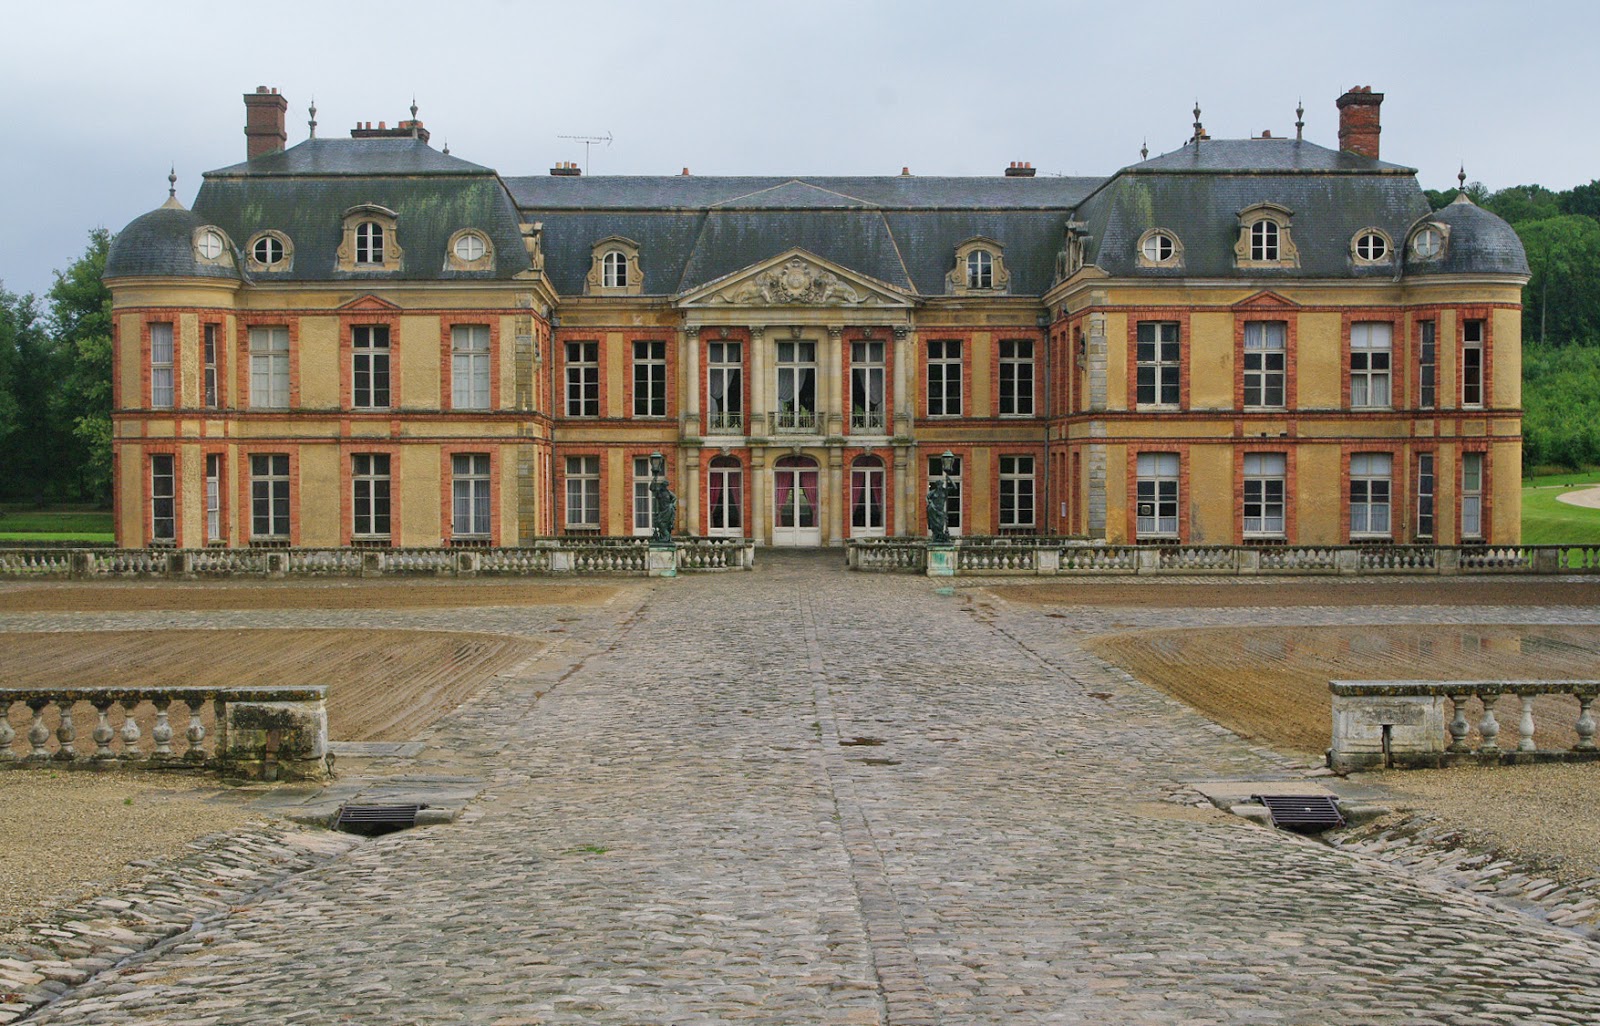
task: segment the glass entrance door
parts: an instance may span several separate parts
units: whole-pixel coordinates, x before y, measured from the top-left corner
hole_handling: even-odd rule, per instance
[[[787,456],[778,460],[774,468],[774,492],[773,545],[778,546],[820,546],[819,476],[817,462],[805,457]]]
[[[728,456],[719,456],[711,461],[708,479],[708,532],[711,536],[724,537],[743,537],[742,504],[742,469],[738,459]]]

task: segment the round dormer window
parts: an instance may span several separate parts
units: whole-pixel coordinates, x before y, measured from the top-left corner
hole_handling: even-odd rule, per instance
[[[1143,257],[1148,261],[1154,263],[1162,263],[1171,259],[1175,251],[1175,244],[1172,236],[1163,232],[1156,232],[1149,235],[1143,240],[1141,249]]]
[[[254,259],[259,263],[265,266],[270,266],[280,263],[284,258],[284,247],[281,240],[273,236],[263,236],[254,243],[252,254]]]
[[[222,255],[224,248],[224,243],[220,234],[212,230],[206,230],[200,234],[196,244],[197,251],[202,258],[209,260],[216,260]]]
[[[1383,236],[1375,232],[1367,232],[1360,235],[1356,242],[1356,253],[1360,260],[1374,262],[1381,261],[1386,257],[1388,250],[1388,242]]]
[[[1424,259],[1431,259],[1439,256],[1442,250],[1443,239],[1440,231],[1436,228],[1431,226],[1422,229],[1414,235],[1412,243],[1413,252],[1418,257]]]
[[[469,232],[461,235],[454,243],[454,252],[456,257],[463,262],[470,263],[475,262],[483,258],[487,250],[485,241],[481,235]]]

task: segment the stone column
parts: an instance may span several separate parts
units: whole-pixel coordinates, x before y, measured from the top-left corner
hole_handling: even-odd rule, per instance
[[[701,449],[697,446],[685,446],[680,449],[683,455],[678,494],[680,509],[684,511],[677,526],[681,533],[692,535],[703,534],[699,502],[701,491],[699,484],[701,477]]]
[[[892,530],[892,536],[905,536],[907,532],[908,504],[910,493],[914,491],[915,472],[910,460],[910,452],[908,446],[895,446],[893,454],[893,472],[894,476],[892,490],[896,496]]]
[[[748,420],[747,435],[765,436],[771,433],[767,418],[768,408],[768,361],[764,326],[750,326],[749,382],[750,408],[746,413]]]
[[[681,383],[683,400],[680,404],[682,429],[680,434],[690,437],[700,437],[703,433],[701,422],[700,328],[697,324],[684,327],[684,371]]]
[[[826,405],[820,408],[826,413],[826,418],[819,427],[819,433],[829,436],[842,435],[844,407],[842,373],[842,326],[829,326],[827,330],[826,354],[819,371],[826,384]]]
[[[749,481],[747,485],[749,501],[750,537],[756,545],[769,545],[771,536],[770,531],[772,485],[766,465],[766,447],[751,447],[750,454]]]
[[[909,437],[912,433],[912,407],[909,393],[914,359],[913,348],[910,343],[910,327],[903,325],[893,327],[893,362],[894,366],[892,399],[894,423],[887,425],[889,432],[896,437]]]
[[[843,483],[843,450],[838,448],[829,448],[827,452],[827,479],[825,499],[828,511],[826,532],[822,535],[824,544],[830,546],[842,545],[843,539],[843,521],[846,504]]]

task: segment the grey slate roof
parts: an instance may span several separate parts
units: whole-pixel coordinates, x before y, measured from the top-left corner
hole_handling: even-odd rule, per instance
[[[535,176],[506,178],[506,184],[521,209],[548,211],[567,209],[656,210],[708,209],[714,206],[739,209],[812,209],[821,207],[866,206],[907,209],[1068,209],[1079,202],[1107,179],[1096,177],[973,178],[901,176],[861,177]]]
[[[236,267],[200,263],[194,255],[193,231],[210,221],[195,212],[175,205],[161,207],[138,217],[117,234],[107,255],[104,278],[131,276],[162,276],[240,279]],[[240,256],[235,252],[235,264]]]
[[[1123,173],[1170,172],[1206,173],[1271,172],[1360,173],[1382,172],[1415,175],[1414,169],[1349,152],[1333,150],[1307,141],[1283,138],[1203,140],[1197,147],[1192,141],[1174,150],[1126,168]]]
[[[1429,275],[1459,273],[1505,273],[1526,275],[1530,273],[1524,249],[1512,226],[1496,215],[1475,205],[1461,192],[1456,200],[1422,220],[1449,225],[1450,232],[1445,250],[1440,259],[1430,261],[1412,259],[1407,248],[1406,274]]]
[[[290,148],[206,173],[207,178],[249,176],[458,174],[494,174],[491,169],[437,151],[418,140],[406,138],[351,139],[328,138],[306,140]]]

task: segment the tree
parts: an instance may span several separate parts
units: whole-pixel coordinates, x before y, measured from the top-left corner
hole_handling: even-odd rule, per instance
[[[1566,214],[1587,216],[1593,218],[1600,219],[1600,180],[1595,180],[1585,185],[1578,186],[1559,195],[1561,212]]]
[[[54,490],[65,456],[55,399],[57,387],[65,367],[43,323],[37,303],[32,295],[17,296],[0,288],[0,494],[41,502]]]
[[[1524,338],[1559,345],[1600,341],[1600,231],[1600,221],[1581,215],[1565,215],[1516,225],[1516,229],[1526,251],[1532,276],[1524,294]]]
[[[53,334],[71,368],[58,392],[63,423],[70,424],[70,485],[79,497],[109,503],[111,490],[112,330],[111,295],[101,279],[112,238],[106,229],[91,230],[86,252],[63,272],[59,270],[49,294]]]
[[[1559,216],[1562,212],[1559,195],[1540,185],[1518,185],[1497,191],[1488,197],[1484,207],[1512,225]]]

